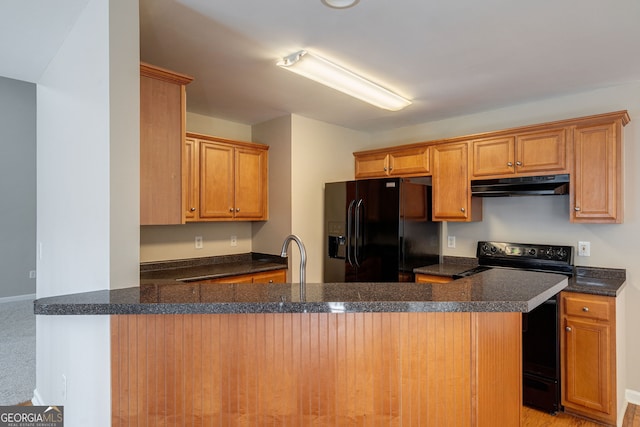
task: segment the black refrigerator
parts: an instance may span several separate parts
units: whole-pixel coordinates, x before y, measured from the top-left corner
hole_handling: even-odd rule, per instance
[[[413,268],[440,263],[440,222],[431,222],[431,199],[432,191],[430,178],[390,178],[325,183],[325,213],[324,282],[414,282]]]

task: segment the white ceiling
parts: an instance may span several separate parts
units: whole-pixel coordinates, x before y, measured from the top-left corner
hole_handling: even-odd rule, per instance
[[[56,53],[77,19],[89,0],[0,0],[0,76],[30,82],[37,82]]]
[[[507,0],[364,0],[349,10],[328,9],[318,0],[140,0],[141,59],[195,77],[187,89],[189,111],[252,125],[290,112],[355,129],[374,130],[393,128],[555,96],[640,80],[640,0],[541,0],[530,2]],[[36,82],[88,0],[3,0],[0,7],[0,76]],[[311,49],[413,100],[413,104],[400,112],[390,112],[373,107],[274,66],[278,58],[303,48]]]

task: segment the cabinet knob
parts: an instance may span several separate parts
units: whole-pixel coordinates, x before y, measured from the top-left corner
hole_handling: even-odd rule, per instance
[[[197,209],[194,207],[193,207],[189,209],[191,210],[189,211],[193,212]]]
[[[589,312],[589,307],[585,306],[582,308],[583,313],[584,312]]]
[[[389,171],[392,171],[393,169],[393,167],[389,167]]]
[[[507,162],[507,166],[510,167],[514,166],[513,165],[513,163],[511,162]]]
[[[572,330],[572,328],[568,326],[564,329],[568,332],[571,332]]]
[[[386,172],[387,171],[387,167],[385,167],[382,169]]]
[[[581,210],[580,207],[574,207],[575,212],[576,211],[580,211]]]
[[[272,279],[268,281],[270,282],[268,283],[273,283],[273,279]]]
[[[240,212],[240,208],[236,208],[236,212]]]
[[[517,166],[522,166],[522,162],[518,161],[516,163]]]
[[[231,206],[229,209],[229,212],[234,212],[234,210]]]
[[[464,207],[462,207],[461,210],[461,212],[465,212],[466,211]]]

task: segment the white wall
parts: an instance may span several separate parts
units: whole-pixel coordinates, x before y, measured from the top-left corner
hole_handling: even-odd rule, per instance
[[[139,87],[138,3],[130,0],[90,0],[55,57],[37,84],[37,239],[42,249],[38,262],[37,296],[41,297],[138,285],[138,196]],[[35,403],[65,405],[65,426],[110,426],[110,341],[108,316],[37,316],[36,378]],[[67,383],[66,398],[63,389],[63,375]]]
[[[488,239],[518,241],[533,243],[556,243],[576,246],[578,241],[591,241],[591,257],[576,257],[575,264],[582,265],[625,268],[627,272],[626,319],[627,330],[626,345],[627,374],[626,389],[640,390],[640,346],[635,325],[640,325],[640,266],[636,241],[640,239],[640,177],[637,166],[640,162],[640,82],[632,84],[512,106],[508,108],[432,122],[373,135],[373,144],[379,146],[428,140],[469,134],[621,110],[628,110],[632,120],[625,128],[625,221],[620,225],[591,224],[573,224],[569,223],[568,196],[484,199],[484,221],[477,223],[448,223],[448,235],[456,235],[456,249],[443,248],[445,255],[464,256],[474,256],[476,241]]]
[[[29,271],[36,269],[35,249],[36,231],[36,84],[0,77],[0,201],[0,272],[0,300],[20,296],[24,297],[35,294],[36,282],[34,278],[29,278]]]

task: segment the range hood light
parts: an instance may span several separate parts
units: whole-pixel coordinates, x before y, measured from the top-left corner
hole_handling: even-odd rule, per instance
[[[278,61],[277,65],[289,71],[293,72],[361,100],[383,109],[394,111],[398,111],[410,105],[410,101],[350,71],[319,56],[312,54],[305,50],[301,50],[285,57]]]

